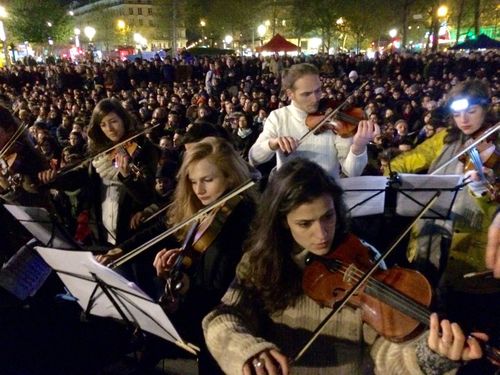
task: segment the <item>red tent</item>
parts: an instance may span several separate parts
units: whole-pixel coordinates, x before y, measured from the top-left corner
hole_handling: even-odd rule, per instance
[[[262,46],[256,49],[260,52],[265,51],[274,52],[278,52],[282,51],[286,52],[297,51],[299,47],[285,39],[284,37],[277,33],[271,40]]]

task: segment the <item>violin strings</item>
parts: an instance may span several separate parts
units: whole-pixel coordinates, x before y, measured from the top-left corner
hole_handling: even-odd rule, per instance
[[[394,307],[409,316],[427,325],[429,320],[430,313],[427,308],[398,291],[375,279],[371,278],[368,282],[368,287],[372,288],[371,290],[376,292],[379,296],[384,297],[390,296],[394,301]],[[334,263],[338,265],[334,268],[340,269],[341,273],[345,274],[348,267],[338,260],[334,260],[333,262],[328,262],[328,264]],[[353,271],[353,276],[359,280],[364,273],[355,267]]]
[[[423,323],[427,322],[429,318],[429,313],[427,309],[420,304],[391,287],[382,282],[371,277],[368,281],[368,286],[373,288],[373,290],[382,295],[390,296],[395,301],[395,305],[407,312],[412,315],[416,315],[415,317],[421,321],[423,318]],[[363,274],[363,272],[356,268],[353,274],[359,279]]]
[[[372,290],[377,292],[381,296],[391,297],[394,302],[394,307],[401,310],[401,312],[428,325],[430,314],[429,310],[417,302],[406,296],[400,292],[373,278],[370,278],[367,283],[368,287],[372,287]],[[363,272],[356,267],[355,266],[352,273],[356,281],[362,278]],[[348,268],[344,263],[339,262],[343,266],[341,271],[344,275]]]
[[[486,181],[486,178],[482,169],[483,165],[478,151],[475,147],[468,151],[471,160],[482,181]]]

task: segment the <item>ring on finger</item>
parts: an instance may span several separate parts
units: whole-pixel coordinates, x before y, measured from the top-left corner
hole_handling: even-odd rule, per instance
[[[252,362],[253,366],[256,368],[262,368],[264,365],[264,360],[262,359],[254,358]]]

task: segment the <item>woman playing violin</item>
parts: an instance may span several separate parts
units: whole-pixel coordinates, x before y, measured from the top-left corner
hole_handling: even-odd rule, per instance
[[[80,168],[65,174],[52,183],[55,188],[70,191],[79,189],[83,187],[88,189],[88,199],[91,203],[90,211],[97,224],[95,235],[99,244],[118,244],[130,236],[129,222],[133,214],[147,206],[154,195],[154,175],[158,158],[155,147],[147,141],[141,141],[136,139],[125,145],[112,149],[107,153],[96,157],[90,162],[82,164]],[[130,137],[136,130],[137,125],[129,114],[116,99],[103,99],[97,105],[92,114],[88,135],[89,141],[89,152],[93,154],[109,149]],[[48,182],[54,179],[56,175],[55,171],[46,171],[40,174],[40,179],[44,182]],[[131,167],[133,164],[141,173],[134,174]],[[130,146],[132,153],[128,150]]]
[[[240,259],[243,242],[246,238],[249,227],[255,208],[255,193],[251,190],[246,190],[236,204],[219,220],[206,227],[203,220],[200,226],[205,226],[206,230],[196,234],[200,242],[208,235],[214,238],[212,242],[206,242],[203,248],[198,248],[196,238],[193,245],[196,249],[183,249],[190,254],[185,257],[190,258],[192,265],[181,270],[187,277],[187,291],[178,295],[177,310],[169,312],[169,316],[184,339],[202,348],[199,365],[201,373],[213,375],[217,373],[207,360],[207,351],[203,349],[204,343],[201,327],[201,320],[219,301],[234,277],[236,265]],[[184,155],[183,162],[177,175],[178,183],[174,193],[173,203],[167,213],[166,226],[172,227],[191,217],[198,211],[250,179],[249,167],[226,140],[216,137],[208,137],[198,142],[192,143]],[[185,255],[178,250],[187,231],[185,227],[175,239],[171,239],[164,249],[156,254],[154,265],[158,276],[168,279],[177,258]],[[151,237],[151,233],[140,232],[135,239],[125,242],[119,252],[127,252],[132,249],[134,244]],[[162,222],[160,230],[165,231],[165,222]],[[210,213],[205,220],[210,220]]]
[[[488,193],[484,182],[473,182],[465,189],[459,191],[452,208],[451,220],[423,220],[414,228],[407,256],[417,267],[427,271],[427,275],[439,286],[438,295],[438,308],[452,319],[492,332],[500,333],[500,283],[492,278],[463,278],[467,274],[485,270],[485,252],[488,228],[497,204]],[[470,80],[459,83],[448,93],[448,107],[451,113],[452,121],[448,129],[437,133],[419,145],[414,149],[391,160],[390,167],[393,172],[412,173],[419,173],[427,170],[429,174],[436,171],[440,174],[470,174],[465,169],[463,159],[452,159],[469,143],[498,122],[490,107],[490,92],[487,84],[478,80]],[[496,141],[488,141],[478,145],[482,160],[486,164],[493,151],[497,150]],[[443,168],[439,168],[450,160],[454,160]]]
[[[345,209],[342,199],[342,191],[333,179],[315,163],[299,158],[283,165],[265,191],[242,259],[238,266],[235,280],[223,298],[222,303],[204,319],[203,325],[207,346],[225,373],[233,375],[268,374],[360,374],[372,367],[380,374],[441,374],[459,366],[462,360],[467,361],[481,356],[480,346],[475,339],[466,339],[458,325],[447,321],[439,322],[433,313],[430,322],[430,331],[409,342],[397,344],[378,336],[372,328],[362,322],[360,310],[347,306],[341,309],[305,355],[291,367],[288,359],[297,352],[329,310],[321,307],[303,292],[302,281],[306,256],[310,253],[321,257],[335,251],[349,235]],[[371,345],[369,358],[365,344]],[[375,251],[369,248],[368,252],[375,255]]]

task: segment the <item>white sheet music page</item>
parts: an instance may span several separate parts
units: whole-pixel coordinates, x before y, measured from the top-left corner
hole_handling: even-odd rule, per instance
[[[358,177],[343,178],[339,179],[339,183],[345,192],[344,196],[344,200],[351,216],[355,217],[379,214],[384,213],[384,199],[385,195],[384,191],[388,182],[388,178],[383,176],[360,176]]]
[[[400,174],[402,184],[400,188],[405,194],[398,193],[396,213],[402,216],[416,216],[427,202],[431,200],[437,190],[441,193],[429,212],[424,217],[438,217],[436,215],[447,216],[449,212],[454,198],[457,192],[455,189],[462,181],[462,175],[434,175],[404,174]]]
[[[138,287],[113,270],[97,262],[91,252],[63,250],[43,247],[36,247],[36,249],[47,263],[55,270],[72,295],[77,299],[79,304],[85,311],[89,309],[91,314],[104,317],[110,317],[118,319],[124,319],[120,312],[125,315],[126,319],[137,324],[141,329],[156,335],[174,343],[193,353],[193,349],[183,341],[163,310],[160,306]],[[118,306],[117,308],[99,285],[97,280],[105,286]]]

